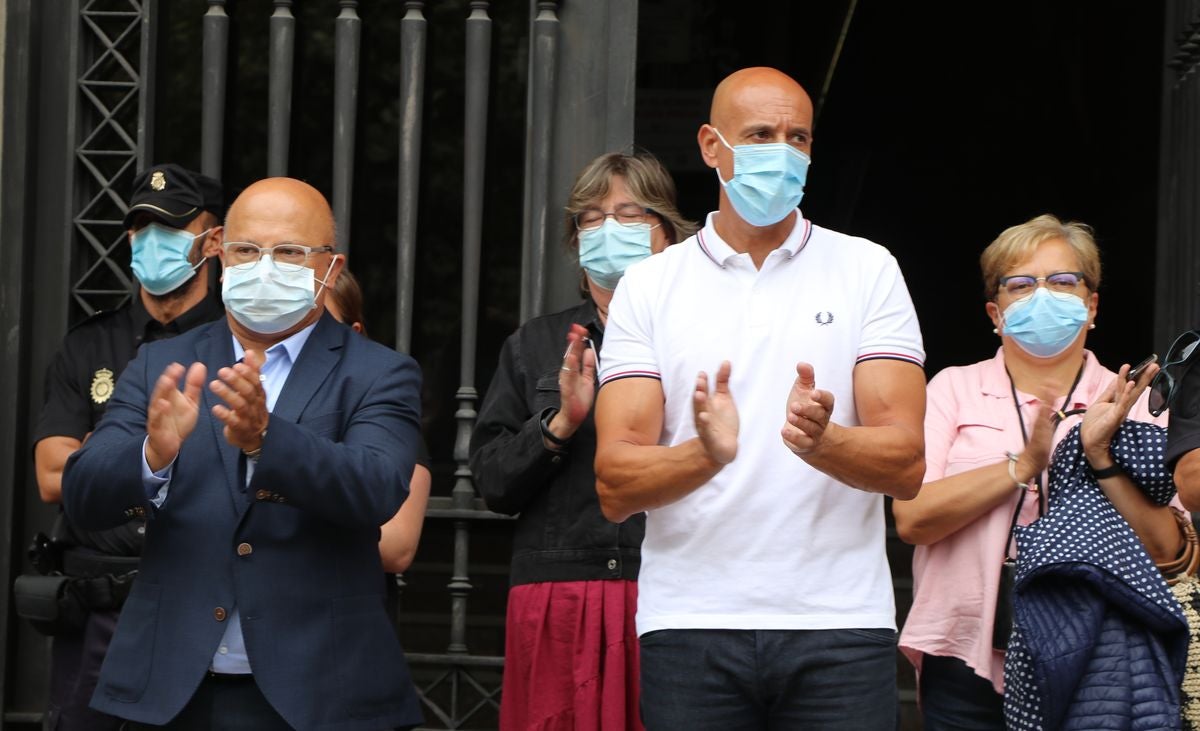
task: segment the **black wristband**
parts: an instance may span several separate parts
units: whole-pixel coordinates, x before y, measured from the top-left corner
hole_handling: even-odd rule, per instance
[[[568,442],[569,438],[565,439],[554,435],[549,428],[549,421],[559,412],[555,409],[549,409],[540,421],[540,428],[543,437],[554,445],[561,447],[565,446]]]
[[[1088,464],[1093,476],[1098,480],[1114,477],[1123,474],[1124,470],[1115,462],[1107,468],[1101,469],[1094,468],[1089,462]]]

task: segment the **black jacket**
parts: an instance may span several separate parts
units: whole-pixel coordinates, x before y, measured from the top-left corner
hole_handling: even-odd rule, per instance
[[[563,311],[530,320],[509,337],[503,346],[497,370],[487,392],[471,439],[470,462],[477,488],[490,509],[507,514],[519,514],[515,532],[511,576],[512,585],[549,581],[576,581],[606,579],[636,579],[640,563],[640,546],[644,533],[644,515],[637,515],[620,524],[611,523],[602,515],[595,489],[594,464],[596,436],[594,421],[590,414],[560,453],[545,448],[540,421],[560,405],[558,378],[571,323],[585,325],[599,350],[604,333],[591,300]]]

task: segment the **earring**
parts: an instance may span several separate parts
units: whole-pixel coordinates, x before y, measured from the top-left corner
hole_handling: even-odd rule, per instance
[[[1095,323],[1091,323],[1088,325],[1088,329],[1091,330],[1096,328],[1096,324]]]
[[[992,331],[995,334],[999,334],[998,328],[993,328]]]

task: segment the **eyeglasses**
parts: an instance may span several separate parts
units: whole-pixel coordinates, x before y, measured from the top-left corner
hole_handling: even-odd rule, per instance
[[[585,209],[574,215],[574,221],[577,229],[583,231],[596,229],[602,226],[607,217],[612,216],[617,223],[626,226],[632,226],[645,223],[647,216],[654,212],[638,204],[628,203],[617,206],[613,211],[606,212],[596,208]]]
[[[1186,362],[1192,356],[1200,342],[1200,332],[1192,330],[1179,335],[1170,347],[1159,371],[1155,376],[1149,387],[1148,407],[1151,414],[1156,417],[1161,415],[1169,407],[1175,396],[1177,382],[1168,369]]]
[[[332,245],[327,245],[312,247],[295,244],[282,244],[271,247],[263,247],[249,242],[227,242],[223,244],[226,260],[226,266],[235,267],[242,267],[255,264],[266,254],[278,268],[285,271],[295,271],[304,266],[309,256],[314,253],[334,251]]]
[[[1046,287],[1052,291],[1063,293],[1073,293],[1081,281],[1086,281],[1084,272],[1063,272],[1052,273],[1042,277],[1035,277],[1031,275],[1015,275],[999,278],[999,286],[1011,296],[1022,297],[1033,293],[1037,287],[1039,282],[1045,282]]]

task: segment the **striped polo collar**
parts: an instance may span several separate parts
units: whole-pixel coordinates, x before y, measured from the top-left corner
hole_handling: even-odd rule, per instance
[[[738,255],[716,232],[714,223],[717,212],[709,212],[704,226],[696,235],[700,249],[713,263],[724,268],[730,259]],[[808,242],[812,235],[813,225],[811,221],[803,217],[802,212],[798,212],[797,223],[778,248],[788,253],[788,259],[793,258]]]

